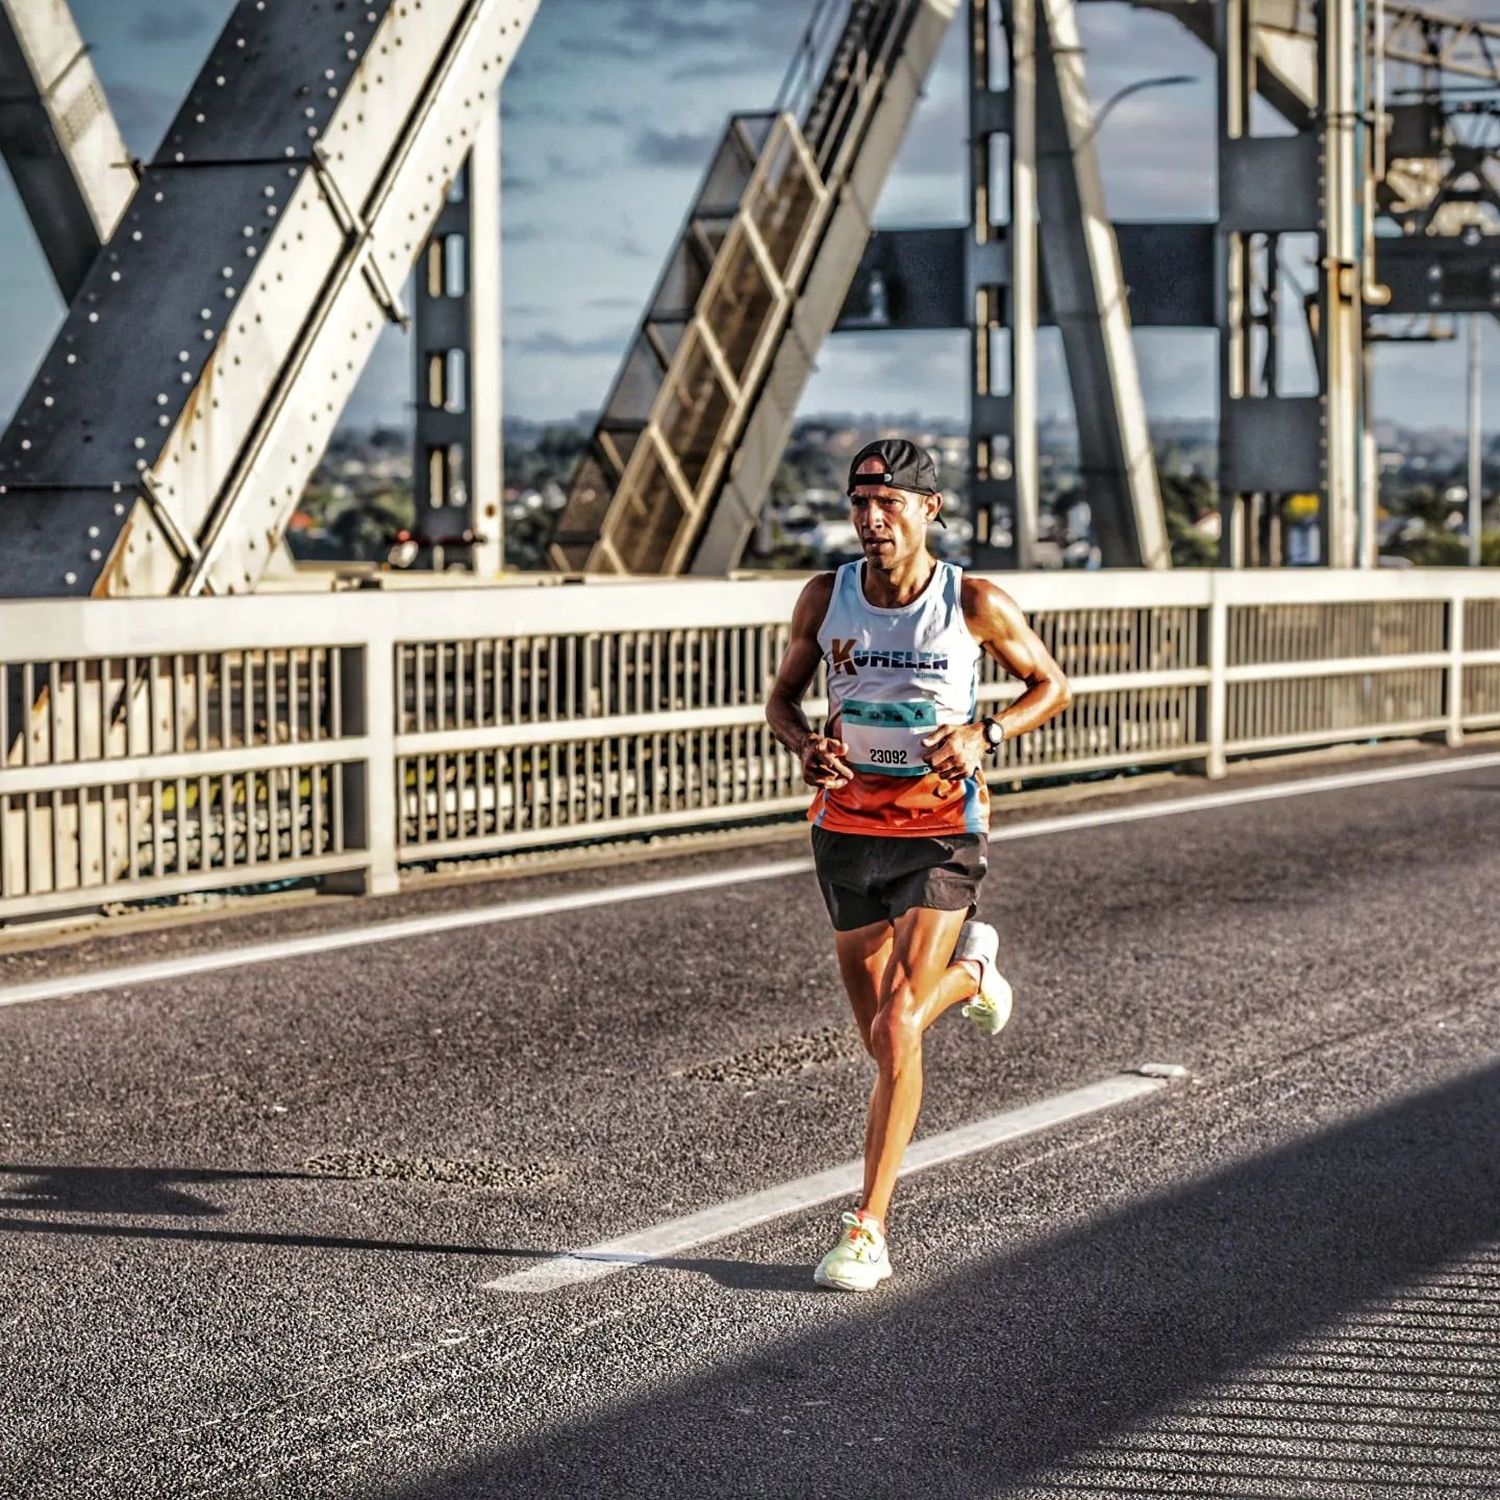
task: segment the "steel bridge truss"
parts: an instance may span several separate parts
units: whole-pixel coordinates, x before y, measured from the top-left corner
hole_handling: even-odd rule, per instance
[[[0,0],[0,147],[64,299],[71,302],[104,242],[110,237],[137,189],[135,169],[65,0]]]
[[[0,593],[22,596],[57,594],[150,595],[242,592],[253,588],[278,550],[285,526],[386,321],[408,321],[399,293],[486,121],[539,0],[241,0],[112,236],[85,275],[64,324],[0,446]]]
[[[781,111],[732,118],[608,399],[576,477],[550,551],[556,567],[607,572],[722,574],[737,563],[758,516],[819,347],[835,321],[869,235],[873,208],[958,0],[847,0],[819,5]]]

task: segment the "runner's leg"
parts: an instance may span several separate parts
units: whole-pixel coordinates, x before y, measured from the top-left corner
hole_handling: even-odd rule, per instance
[[[836,950],[842,977],[863,1046],[874,1057],[871,1029],[880,1005],[881,992],[893,949],[895,929],[888,921],[835,934]],[[969,965],[951,963],[943,972],[923,1014],[922,1031],[951,1005],[973,998],[979,985]],[[873,1103],[867,1117],[865,1152],[867,1193],[874,1159],[873,1144],[876,1116]]]
[[[880,1002],[881,983],[891,955],[894,930],[891,922],[881,921],[871,925],[835,933],[836,952],[841,974],[861,1040],[867,1051],[871,1051],[870,1031]]]
[[[899,1166],[914,1129],[922,1098],[922,1037],[926,1026],[946,1005],[975,993],[978,986],[969,970],[948,963],[967,913],[914,906],[895,919],[890,959],[882,978],[879,1004],[870,1029],[871,1048],[879,1070],[872,1095],[867,1130],[862,1210],[885,1222]],[[949,976],[956,969],[963,982]]]

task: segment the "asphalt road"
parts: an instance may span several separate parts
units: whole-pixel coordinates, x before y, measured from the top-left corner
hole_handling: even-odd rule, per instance
[[[1019,1008],[1009,1031],[985,1043],[953,1013],[929,1038],[924,1135],[1029,1103],[1153,1059],[1184,1064],[1192,1076],[1150,1098],[908,1179],[892,1220],[893,1282],[868,1299],[815,1291],[809,1270],[835,1231],[837,1206],[785,1216],[675,1258],[539,1297],[482,1290],[510,1270],[824,1168],[857,1155],[869,1070],[844,1016],[825,918],[810,875],[740,884],[0,1008],[0,1494],[44,1497],[234,1494],[283,1497],[716,1496],[1492,1496],[1500,1491],[1500,870],[1500,769],[1468,767],[1440,776],[1054,833],[995,848],[981,914],[1000,925]],[[506,885],[501,900],[787,858],[782,845]],[[107,961],[97,943],[0,961],[0,984]],[[234,940],[228,925],[134,939],[127,958]],[[255,941],[320,920],[295,913],[256,918]],[[460,887],[428,904],[498,899]]]

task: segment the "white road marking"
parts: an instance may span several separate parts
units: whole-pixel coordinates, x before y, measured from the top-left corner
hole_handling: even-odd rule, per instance
[[[569,893],[410,918],[45,979],[0,989],[0,1007],[127,987],[225,969],[523,919],[804,874],[812,871],[812,860],[802,857],[759,865]],[[990,830],[991,844],[1257,802],[1499,767],[1499,752],[1407,766],[1341,774],[1181,798],[1157,803],[1054,816]]]
[[[799,858],[758,866],[560,894],[554,896],[384,922],[361,928],[338,930],[27,983],[0,990],[0,1006],[123,987],[228,968],[430,935],[436,933],[637,900],[776,878],[806,872],[811,866],[809,859]]]
[[[856,1160],[672,1220],[639,1232],[558,1255],[481,1285],[483,1291],[535,1294],[596,1280],[631,1266],[667,1258],[712,1241],[723,1239],[769,1221],[860,1192],[864,1162]],[[912,1143],[906,1154],[900,1176],[993,1148],[1161,1090],[1169,1085],[1167,1076],[1125,1073]]]

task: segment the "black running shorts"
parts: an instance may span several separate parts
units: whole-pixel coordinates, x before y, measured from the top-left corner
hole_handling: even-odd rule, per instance
[[[884,837],[836,832],[815,826],[812,830],[812,850],[819,884],[835,930],[845,931],[892,920],[913,907],[966,911],[971,917],[977,909],[977,891],[987,869],[987,835],[966,833],[918,837]]]

